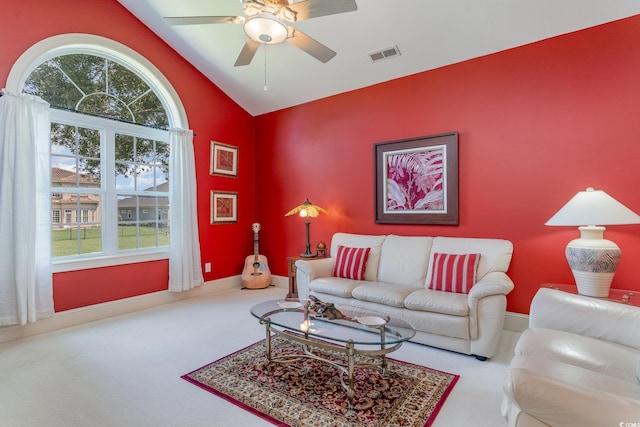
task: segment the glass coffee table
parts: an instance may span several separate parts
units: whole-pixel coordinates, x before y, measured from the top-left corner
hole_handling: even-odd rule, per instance
[[[340,381],[347,392],[349,404],[353,403],[355,393],[354,386],[354,373],[356,368],[381,368],[384,375],[387,364],[386,355],[400,348],[403,343],[413,338],[416,332],[412,326],[406,322],[384,315],[350,307],[337,307],[345,317],[344,319],[329,319],[325,317],[317,317],[314,312],[309,310],[308,301],[302,303],[295,301],[273,300],[254,305],[250,311],[266,328],[266,353],[267,363],[275,362],[282,363],[293,362],[302,358],[311,358],[334,366],[341,371]],[[289,341],[300,344],[300,352],[272,355],[271,338],[273,333]],[[346,362],[327,359],[316,351],[320,349],[340,352],[346,356]]]

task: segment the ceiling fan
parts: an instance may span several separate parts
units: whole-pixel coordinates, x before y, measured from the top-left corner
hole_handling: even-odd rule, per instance
[[[261,44],[278,44],[286,41],[301,49],[321,62],[326,63],[335,56],[336,52],[294,27],[287,25],[287,22],[296,22],[308,19],[358,10],[355,0],[306,0],[295,2],[291,0],[241,0],[244,16],[200,16],[178,17],[164,17],[165,21],[171,25],[226,24],[242,24],[248,38],[236,61],[234,66],[242,66],[250,64],[256,52]]]

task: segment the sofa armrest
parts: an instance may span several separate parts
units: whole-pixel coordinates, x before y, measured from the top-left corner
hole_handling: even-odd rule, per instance
[[[515,287],[512,281],[504,272],[492,272],[487,274],[480,280],[474,284],[468,295],[469,317],[469,328],[470,338],[475,341],[472,346],[472,352],[478,356],[492,357],[495,353],[503,326],[506,310],[506,295]],[[478,337],[485,337],[479,341]]]
[[[295,264],[297,269],[296,274],[296,281],[299,300],[308,299],[310,282],[317,278],[324,277],[331,277],[335,263],[335,258],[322,258],[324,259],[306,260],[297,260]]]
[[[505,273],[499,272],[492,272],[487,274],[480,280],[474,284],[469,293],[470,300],[478,300],[488,296],[501,294],[506,295],[514,289],[514,283]]]
[[[538,290],[531,303],[529,325],[533,328],[543,328],[560,330],[600,339],[634,348],[640,349],[640,307],[584,296],[547,288],[543,288]]]

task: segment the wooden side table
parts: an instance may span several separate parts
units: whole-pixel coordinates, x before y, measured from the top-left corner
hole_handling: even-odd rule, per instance
[[[608,297],[602,298],[611,301],[630,305],[640,307],[640,292],[636,292],[631,290],[610,289]],[[566,284],[546,283],[541,286],[543,287],[555,289],[575,294],[578,294],[576,285]]]
[[[298,260],[302,260],[311,261],[319,259],[323,259],[325,257],[307,258],[303,258],[299,256],[292,256],[287,258],[288,265],[289,285],[289,291],[285,299],[298,300],[298,296],[296,279],[297,273],[297,268],[294,263]]]
[[[288,266],[289,286],[289,291],[286,297],[287,299],[298,300],[296,277],[297,272],[297,268],[295,265],[296,261],[303,258],[296,256],[287,257]]]

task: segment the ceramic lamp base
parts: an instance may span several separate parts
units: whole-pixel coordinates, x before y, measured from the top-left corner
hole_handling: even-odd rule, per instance
[[[579,294],[592,297],[603,298],[608,297],[614,273],[597,273],[580,271],[571,269],[576,283],[577,289]]]
[[[580,227],[581,237],[570,242],[567,247],[565,253],[576,282],[578,293],[587,296],[603,298],[608,296],[611,284],[621,257],[621,251],[615,243],[602,238],[604,227]]]

